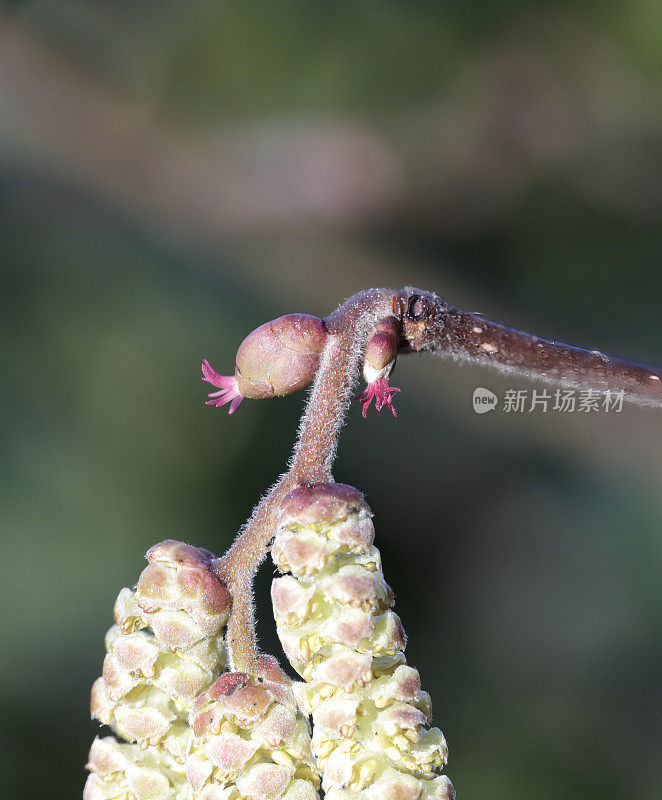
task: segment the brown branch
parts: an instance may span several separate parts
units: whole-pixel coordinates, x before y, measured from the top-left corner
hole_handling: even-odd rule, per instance
[[[622,393],[625,400],[636,404],[662,407],[662,368],[638,363],[608,355],[596,350],[589,350],[543,338],[489,321],[478,315],[456,308],[432,293],[419,291],[417,295],[410,295],[409,306],[404,318],[404,336],[407,347],[471,361],[506,372],[559,385]]]

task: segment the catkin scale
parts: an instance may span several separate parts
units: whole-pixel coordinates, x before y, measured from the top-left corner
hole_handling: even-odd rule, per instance
[[[327,332],[323,321],[316,317],[304,314],[291,314],[277,318],[258,327],[244,339],[237,352],[235,376],[239,392],[247,398],[262,399],[289,394],[310,385],[319,366],[320,356],[327,338]]]

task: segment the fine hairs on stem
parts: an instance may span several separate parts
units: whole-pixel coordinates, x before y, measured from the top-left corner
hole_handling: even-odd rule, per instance
[[[226,583],[233,598],[232,611],[227,630],[228,651],[232,668],[252,674],[258,656],[252,598],[252,585],[255,572],[266,555],[268,544],[274,535],[277,511],[284,496],[298,485],[330,482],[332,463],[336,452],[337,436],[350,400],[364,346],[370,331],[379,320],[399,310],[404,293],[385,290],[368,290],[350,298],[325,320],[329,334],[301,424],[290,467],[258,505],[226,555],[217,562],[217,572]]]
[[[662,369],[611,357],[596,350],[588,350],[545,339],[491,322],[476,314],[460,310],[432,293],[408,287],[400,290],[370,289],[352,296],[323,321],[328,334],[322,350],[289,468],[261,501],[225,556],[216,562],[215,571],[227,585],[233,599],[227,634],[230,662],[233,668],[253,675],[259,652],[255,635],[252,591],[253,575],[264,558],[275,531],[277,511],[284,497],[295,487],[332,482],[331,469],[336,450],[337,437],[350,401],[367,342],[377,323],[386,318],[395,318],[399,331],[396,352],[429,351],[440,356],[472,361],[507,372],[566,386],[624,393],[624,399],[633,403],[662,407]]]

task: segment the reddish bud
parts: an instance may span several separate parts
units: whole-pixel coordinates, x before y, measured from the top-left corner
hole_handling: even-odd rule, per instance
[[[244,396],[259,399],[289,394],[311,384],[319,364],[319,358],[326,341],[327,332],[322,320],[306,314],[290,314],[262,325],[246,337],[238,349],[235,374],[239,390]]]
[[[313,316],[302,314],[293,314],[280,317],[257,328],[244,339],[237,352],[235,373],[233,377],[219,375],[205,359],[202,368],[204,379],[221,390],[210,394],[208,404],[220,406],[230,402],[230,413],[237,409],[243,398],[263,399],[290,394],[311,384],[319,366],[320,356],[326,342],[327,332],[322,320]]]
[[[397,355],[400,323],[395,317],[391,316],[382,320],[375,326],[368,339],[364,355],[364,373],[369,383],[374,378],[373,371],[381,376],[386,369],[392,370]]]
[[[363,374],[368,386],[356,399],[363,403],[362,415],[365,419],[369,406],[374,398],[378,414],[384,406],[390,408],[394,417],[398,417],[392,402],[391,394],[400,391],[397,387],[389,387],[388,380],[389,376],[395,364],[398,350],[400,323],[396,317],[390,316],[380,321],[369,335],[364,354]]]

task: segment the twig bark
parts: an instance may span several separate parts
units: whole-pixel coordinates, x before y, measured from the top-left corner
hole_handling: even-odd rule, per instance
[[[416,305],[417,314],[406,313],[405,318],[405,341],[416,350],[428,350],[444,356],[470,361],[529,378],[566,386],[624,393],[624,399],[635,404],[662,407],[662,368],[621,359],[601,352],[577,347],[543,338],[489,321],[479,315],[458,309],[432,293],[420,292],[418,298],[410,299],[410,305]],[[422,315],[418,322],[411,317]]]

